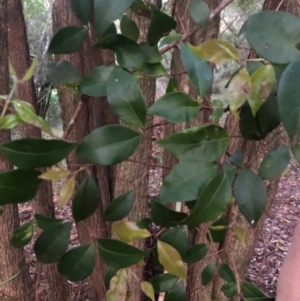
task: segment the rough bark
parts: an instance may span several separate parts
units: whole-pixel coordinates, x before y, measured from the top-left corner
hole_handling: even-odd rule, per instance
[[[75,98],[72,90],[64,87],[59,87],[58,89],[63,122],[63,128],[66,129],[73,118],[78,105],[80,102],[81,108],[68,136],[68,140],[79,142],[89,133],[94,129],[106,124],[117,123],[115,117],[110,113],[107,102],[105,98],[98,99],[80,95],[78,100]],[[112,198],[112,187],[110,186],[112,177],[112,170],[108,168],[99,166],[95,166],[89,170],[98,184],[101,194],[99,209],[88,219],[77,224],[78,235],[81,244],[96,243],[97,238],[110,236],[110,230],[107,224],[103,223],[101,219],[103,212],[110,202]],[[66,60],[71,62],[76,65],[81,72],[85,75],[97,66],[102,65],[106,65],[110,62],[114,62],[114,57],[112,53],[108,51],[100,52],[90,46],[96,41],[93,41],[93,36],[89,36],[81,49],[70,55],[64,55],[56,56],[56,60]],[[72,3],[67,0],[55,0],[53,10],[53,30],[55,34],[60,28],[70,25],[81,25],[72,12],[70,4]],[[104,278],[106,271],[106,266],[98,255],[96,265],[93,274],[89,277],[90,293],[89,300],[94,301],[104,301],[106,298],[106,291],[104,283]],[[73,171],[78,169],[82,162],[72,154],[67,160],[69,169]],[[77,185],[86,177],[86,173],[82,172],[76,177]]]
[[[8,0],[8,26],[9,56],[13,66],[19,78],[22,78],[31,64],[29,48],[27,39],[27,35],[21,0]],[[48,296],[50,301],[55,301],[59,299],[64,300],[69,300],[69,288],[66,279],[57,272],[56,264],[50,264],[48,265],[43,265],[49,288]],[[33,202],[33,208],[35,212],[49,217],[55,217],[52,188],[51,182],[47,181],[43,181],[37,194]],[[16,90],[15,96],[19,99],[30,103],[37,111],[38,105],[38,101],[33,78],[30,80],[19,84]],[[39,128],[26,124],[20,125],[20,133],[21,137],[41,137],[41,131]]]
[[[15,300],[28,301],[33,300],[34,294],[28,271],[23,249],[17,249],[12,247],[10,240],[14,231],[19,227],[19,218],[17,205],[6,205],[1,207],[0,226],[0,282],[4,282],[17,274],[15,278],[0,286],[0,299],[4,301],[10,301]],[[4,95],[9,93],[8,56],[7,23],[7,0],[2,0],[0,3],[0,65],[0,93]],[[12,168],[12,166],[0,155],[0,171],[3,172]],[[0,130],[0,142],[1,144],[10,140],[10,131]]]

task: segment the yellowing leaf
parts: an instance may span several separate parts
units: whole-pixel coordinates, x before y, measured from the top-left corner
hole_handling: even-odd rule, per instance
[[[220,231],[226,229],[226,226],[218,225],[220,226],[212,226],[212,224],[209,228],[212,230],[216,231]]]
[[[257,70],[251,75],[251,91],[248,100],[250,106],[253,114],[253,116],[255,116],[258,110],[266,99],[268,98],[272,90],[274,84],[276,80],[274,69],[272,65],[267,65],[261,67]]]
[[[192,52],[199,57],[203,59],[211,62],[217,64],[222,64],[233,61],[238,61],[241,59],[240,55],[238,51],[234,45],[226,41],[222,40],[213,39],[203,43],[197,46],[193,46],[189,44],[189,47]]]
[[[187,274],[181,257],[177,250],[168,244],[161,241],[158,241],[157,250],[158,248],[158,257],[159,261],[163,266],[165,270],[171,274],[175,275],[184,279],[187,279]]]
[[[141,289],[147,297],[148,297],[153,301],[155,301],[155,295],[153,287],[151,283],[144,281],[141,284]]]
[[[251,79],[248,72],[247,72],[246,68],[244,68],[232,78],[228,87],[228,93],[230,109],[233,115],[237,117],[238,119],[238,114],[237,110],[243,105],[247,98],[250,92],[251,86]]]
[[[60,168],[54,167],[48,170],[44,173],[38,177],[45,180],[56,181],[67,178],[70,174],[70,173],[68,170]]]
[[[247,231],[243,228],[236,226],[234,226],[233,229],[233,231],[237,237],[241,242],[244,248],[246,248],[246,241]]]
[[[142,267],[146,265],[145,261],[143,259],[137,263],[137,265]]]
[[[9,72],[11,76],[14,80],[17,80],[17,75],[15,70],[10,60],[9,61]]]
[[[143,239],[151,236],[151,234],[148,230],[144,229],[140,229],[135,222],[131,222],[126,221],[122,222],[114,223],[112,227],[114,231],[120,238],[122,240],[126,242],[130,242],[135,239]]]
[[[72,177],[65,181],[61,188],[59,198],[59,208],[61,209],[69,200],[72,196],[74,192],[75,186],[75,179]]]
[[[125,269],[120,269],[116,274],[111,280],[110,283],[110,287],[107,293],[107,301],[126,301],[127,295],[127,274]]]
[[[31,65],[27,71],[22,79],[22,81],[26,81],[30,80],[33,75],[37,64],[37,60],[35,59],[34,59],[31,64]]]

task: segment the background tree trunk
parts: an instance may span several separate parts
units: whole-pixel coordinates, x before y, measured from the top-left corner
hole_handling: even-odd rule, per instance
[[[13,66],[19,78],[22,78],[31,64],[27,35],[21,0],[8,0],[8,28],[9,56]],[[69,288],[66,279],[57,272],[57,264],[50,264],[48,265],[43,265],[43,269],[46,275],[47,282],[49,287],[48,296],[50,301],[63,300],[69,300]],[[33,202],[33,208],[36,213],[53,218],[55,217],[55,212],[53,200],[52,186],[52,182],[48,181],[43,181],[40,186],[40,188]],[[23,83],[18,85],[15,95],[18,99],[28,102],[37,110],[38,106],[38,102],[33,77],[32,79]],[[41,130],[38,128],[28,124],[24,124],[19,127],[21,137],[41,137]]]
[[[34,293],[30,279],[26,262],[23,249],[17,249],[12,247],[11,242],[12,233],[19,227],[19,218],[17,205],[6,205],[1,207],[0,224],[0,282],[4,282],[16,275],[16,277],[0,286],[0,299],[4,301],[18,300],[23,301],[29,301],[33,300]],[[7,0],[0,1],[0,79],[0,93],[4,95],[9,93],[8,55],[7,22]],[[0,154],[0,171],[3,172],[12,168],[12,167]],[[0,142],[1,144],[10,140],[10,131],[0,130]]]

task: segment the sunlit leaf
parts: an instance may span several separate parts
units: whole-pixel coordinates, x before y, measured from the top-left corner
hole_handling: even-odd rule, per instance
[[[62,209],[67,203],[70,199],[74,193],[75,187],[75,179],[72,177],[65,181],[61,188],[59,196],[59,208]]]
[[[53,167],[42,174],[38,177],[41,179],[53,181],[59,181],[59,180],[67,178],[70,174],[71,173],[67,170],[59,167]]]
[[[147,297],[151,299],[153,301],[155,301],[155,295],[154,290],[152,284],[146,281],[143,281],[141,284],[141,289]]]
[[[12,129],[14,128],[23,122],[23,120],[17,115],[12,114],[8,114],[3,117],[0,117],[0,128],[3,129]]]

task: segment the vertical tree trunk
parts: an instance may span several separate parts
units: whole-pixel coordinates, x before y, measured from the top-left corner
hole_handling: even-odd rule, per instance
[[[0,280],[1,284],[0,289],[0,299],[4,301],[12,300],[29,301],[33,300],[34,292],[30,279],[26,262],[23,249],[17,249],[13,248],[10,241],[14,230],[19,227],[19,218],[17,205],[8,205],[1,207],[0,226]],[[0,93],[4,95],[9,93],[8,54],[7,25],[7,0],[2,0],[0,3],[0,76]],[[12,168],[8,162],[0,155],[0,171],[3,172]],[[0,142],[1,144],[10,140],[10,131],[0,130]],[[11,281],[6,281],[13,277],[14,277]]]
[[[8,0],[8,27],[9,55],[13,66],[19,78],[21,78],[26,72],[31,64],[27,35],[21,0]],[[63,300],[69,300],[69,288],[66,280],[57,271],[56,264],[50,264],[48,265],[43,265],[49,289],[48,295],[50,301]],[[52,188],[52,183],[48,181],[43,181],[37,194],[33,202],[33,207],[35,212],[49,217],[55,217]],[[37,111],[38,103],[33,77],[32,79],[21,84],[19,84],[16,90],[16,97],[31,104]],[[20,131],[21,137],[41,137],[41,132],[39,128],[32,126],[28,124],[20,125]]]

